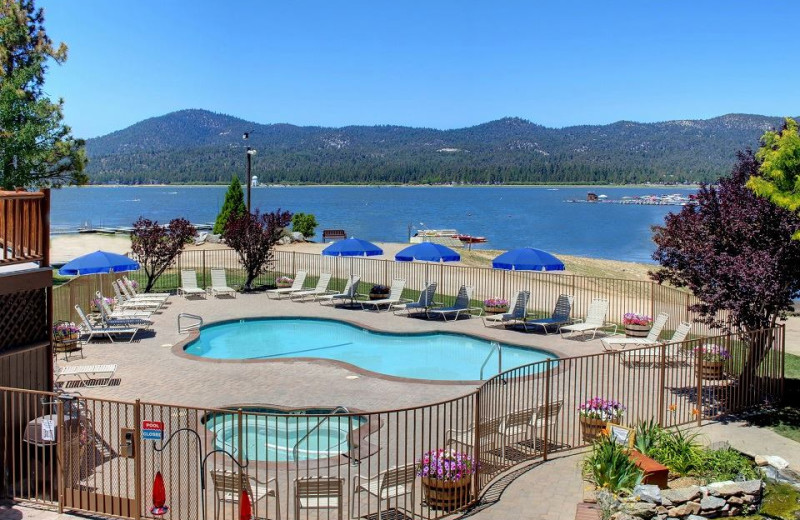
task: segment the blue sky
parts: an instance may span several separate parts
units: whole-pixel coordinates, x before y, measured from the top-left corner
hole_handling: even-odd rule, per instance
[[[50,67],[45,91],[66,101],[65,117],[77,136],[92,137],[121,129],[140,120],[185,108],[202,108],[258,122],[331,126],[385,124],[446,128],[469,126],[507,116],[518,116],[549,127],[608,123],[620,120],[649,121],[706,118],[734,112],[782,116],[800,114],[800,69],[797,65],[796,23],[800,15],[800,2],[790,0],[765,3],[739,0],[589,1],[516,2],[422,1],[285,1],[41,0],[36,4],[45,8],[47,33],[70,46],[69,60],[63,65]]]

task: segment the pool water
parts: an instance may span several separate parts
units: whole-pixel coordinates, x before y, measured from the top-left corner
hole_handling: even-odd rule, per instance
[[[245,459],[253,461],[299,461],[333,457],[348,452],[358,440],[348,434],[364,425],[368,419],[358,416],[338,416],[320,417],[306,414],[330,414],[334,410],[285,411],[260,408],[256,410],[270,415],[243,413],[242,426],[243,435],[242,448]],[[205,421],[205,427],[214,434],[215,449],[225,449],[235,455],[239,450],[238,417],[236,412],[210,414]]]
[[[413,379],[472,381],[480,379],[481,367],[489,356],[484,371],[484,379],[498,373],[498,354],[489,341],[463,334],[442,332],[419,334],[395,334],[370,331],[341,321],[309,318],[263,318],[209,325],[202,328],[199,338],[185,348],[186,353],[212,359],[264,360],[294,358],[315,358],[342,361],[372,372]],[[502,344],[502,371],[556,357],[548,351]]]

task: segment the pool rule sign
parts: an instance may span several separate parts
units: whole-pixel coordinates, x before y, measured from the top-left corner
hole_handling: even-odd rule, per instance
[[[150,421],[146,420],[142,422],[142,438],[146,440],[162,440],[163,436],[164,424],[160,421]]]

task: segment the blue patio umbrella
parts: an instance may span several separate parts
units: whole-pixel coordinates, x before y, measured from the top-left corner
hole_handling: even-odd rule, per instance
[[[332,243],[322,251],[322,255],[333,256],[374,256],[383,254],[383,250],[370,242],[355,238],[349,238]]]
[[[67,276],[72,275],[103,274],[111,271],[118,272],[138,270],[140,266],[136,261],[123,255],[102,251],[97,251],[92,253],[76,258],[66,264],[59,269],[59,274]]]
[[[455,251],[443,245],[430,242],[423,242],[405,248],[395,255],[395,260],[400,261],[420,261],[439,262],[460,261],[460,255]]]
[[[547,252],[532,248],[519,248],[504,253],[495,258],[492,262],[492,266],[497,269],[514,270],[546,271],[563,270],[565,269],[564,263],[554,256]]]

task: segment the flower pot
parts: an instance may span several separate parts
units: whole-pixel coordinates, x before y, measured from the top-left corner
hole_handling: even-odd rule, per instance
[[[376,293],[370,292],[369,295],[369,299],[372,300],[378,300],[387,298],[389,295],[389,293]]]
[[[626,324],[624,325],[626,337],[645,337],[649,334],[652,324],[643,325],[633,324]]]
[[[279,288],[290,288],[293,284],[293,282],[276,282],[276,287]]]
[[[508,312],[510,306],[506,305],[504,306],[486,306],[485,305],[484,310],[486,314],[499,314]]]
[[[701,375],[702,379],[715,380],[723,379],[724,377],[723,371],[724,363],[723,361],[701,361]]]
[[[599,438],[602,432],[606,427],[608,423],[618,424],[617,420],[609,420],[607,421],[602,419],[592,418],[584,416],[580,416],[579,419],[582,431],[582,437],[585,442],[590,443]]]
[[[471,475],[467,475],[456,481],[445,481],[427,477],[421,478],[425,501],[428,507],[450,511],[464,506],[469,503],[471,495]]]

